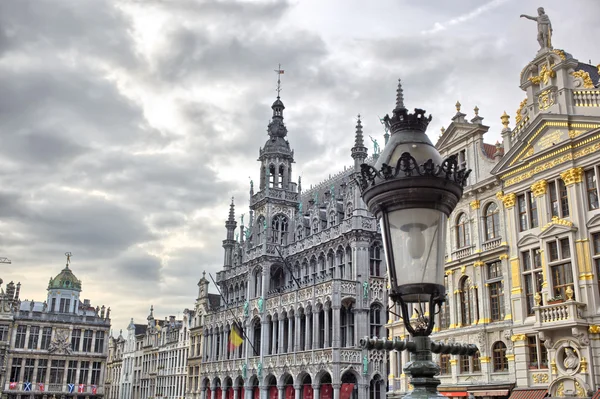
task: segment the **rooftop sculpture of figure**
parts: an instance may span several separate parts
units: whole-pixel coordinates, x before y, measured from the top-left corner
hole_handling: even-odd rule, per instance
[[[549,50],[553,48],[551,42],[552,30],[552,26],[550,20],[548,16],[545,12],[543,7],[539,7],[537,10],[539,15],[536,17],[521,14],[520,17],[532,20],[537,22],[538,32],[537,39],[539,43],[542,50],[547,49]]]

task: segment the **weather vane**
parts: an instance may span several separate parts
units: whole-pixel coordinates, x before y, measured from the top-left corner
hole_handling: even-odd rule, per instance
[[[72,253],[70,252],[65,252],[65,256],[67,257],[67,265],[70,264],[70,258],[72,257]]]
[[[278,94],[277,98],[279,98],[280,97],[281,85],[280,77],[283,73],[284,75],[284,70],[281,69],[281,64],[279,64],[277,70],[273,70],[278,74],[277,88],[277,90],[276,88]]]

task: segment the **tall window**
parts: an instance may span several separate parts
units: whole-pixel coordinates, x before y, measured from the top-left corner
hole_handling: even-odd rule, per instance
[[[79,350],[81,338],[81,329],[73,329],[71,339],[71,350],[74,352],[78,352]]]
[[[569,216],[569,205],[568,198],[567,189],[562,179],[558,179],[548,183],[549,192],[549,196],[551,215],[554,217],[565,218]]]
[[[371,246],[369,250],[370,256],[370,276],[380,277],[382,276],[381,257],[381,247],[376,243]]]
[[[316,218],[314,218],[312,222],[312,234],[314,234],[318,233],[319,229],[319,220]]]
[[[329,227],[333,227],[336,223],[336,214],[335,210],[332,210],[329,214]]]
[[[98,385],[100,381],[101,363],[102,362],[93,362],[92,366],[91,379],[91,384],[94,385]]]
[[[77,363],[78,362],[74,360],[70,360],[68,363],[67,374],[67,383],[71,383],[75,384],[76,382]]]
[[[333,278],[335,275],[335,256],[333,250],[329,250],[328,254],[327,255],[327,260],[328,272],[329,276]]]
[[[22,358],[13,358],[10,376],[10,382],[18,382],[20,379],[21,370],[22,366],[23,360]]]
[[[287,245],[288,224],[288,220],[285,216],[281,215],[277,215],[273,218],[272,225],[272,242],[278,244],[283,245]]]
[[[501,372],[508,371],[508,361],[506,357],[506,347],[504,343],[500,341],[494,343],[492,348],[493,356],[493,370],[496,372]]]
[[[41,342],[40,349],[44,350],[48,349],[50,344],[52,332],[52,327],[44,327],[42,331],[42,337]]]
[[[37,349],[38,342],[39,338],[40,328],[39,326],[30,326],[30,331],[28,343],[28,349]]]
[[[473,357],[469,356],[461,355],[459,359],[460,369],[460,373],[463,374],[479,373],[481,370],[479,355],[479,350]]]
[[[34,373],[35,359],[31,358],[26,358],[25,361],[24,368],[23,381],[26,382],[31,382],[33,379]]]
[[[279,168],[279,172],[277,184],[277,187],[281,188],[282,186],[283,188],[284,177],[285,173],[285,169],[283,165],[280,165]]]
[[[324,348],[325,346],[325,311],[322,307],[319,311],[318,316],[319,322],[318,343],[318,347],[320,348]]]
[[[90,362],[88,361],[81,361],[80,366],[80,372],[78,384],[87,384],[88,374],[89,374]]]
[[[585,176],[587,197],[588,209],[590,210],[594,210],[599,208],[599,200],[597,184],[596,173],[595,169],[590,169],[585,172]]]
[[[548,248],[549,266],[552,274],[553,294],[556,297],[561,296],[563,299],[567,299],[566,292],[569,286],[573,292],[573,298],[575,298],[572,267],[570,258],[571,258],[569,237],[557,240],[548,242]]]
[[[487,281],[490,304],[490,317],[492,321],[500,321],[504,319],[504,302],[503,281],[501,261],[496,261],[487,264],[487,273],[488,281]]]
[[[593,235],[592,233],[593,249],[594,252],[593,259],[595,267],[597,282],[600,289],[600,233],[594,233]]]
[[[343,249],[339,248],[336,253],[337,264],[338,268],[338,276],[341,280],[345,278],[345,254]]]
[[[263,238],[265,234],[266,236],[266,222],[265,217],[261,216],[257,219],[256,228],[256,241],[253,243],[256,245],[261,243]]]
[[[528,369],[548,369],[548,353],[546,348],[537,336],[527,336],[528,362]]]
[[[443,304],[439,313],[439,323],[440,329],[448,329],[450,325],[450,311],[449,300],[447,297]],[[448,276],[444,276],[444,285],[447,293],[448,291]],[[399,315],[401,313],[395,312]]]
[[[15,348],[23,348],[25,347],[25,343],[27,327],[26,325],[19,325],[17,328],[16,332],[15,343]]]
[[[370,309],[370,337],[381,337],[382,324],[381,317],[381,307],[377,304],[373,304]]]
[[[65,368],[65,360],[52,360],[51,362],[50,375],[50,384],[62,384]]]
[[[68,313],[70,310],[70,299],[62,298],[60,300],[60,305],[59,312],[64,313]]]
[[[535,294],[541,292],[543,280],[542,266],[541,253],[539,248],[532,249],[521,252],[521,257],[525,290],[527,313],[529,316],[534,315],[535,298]]]
[[[299,225],[296,229],[296,241],[302,240],[303,239],[303,235],[304,227],[301,225]],[[302,221],[302,219],[300,219],[300,224]]]
[[[538,227],[538,219],[537,204],[535,198],[529,190],[525,193],[521,194],[517,196],[517,202],[519,217],[519,227],[520,231],[524,231],[533,228]]]
[[[531,192],[527,192],[527,197],[529,201],[529,225],[532,227],[530,228],[534,228],[538,227],[538,218],[537,203],[535,197]]]
[[[466,214],[462,213],[457,219],[456,228],[456,240],[457,248],[462,248],[468,246],[470,243],[468,229],[468,222]]]
[[[85,352],[91,352],[92,344],[92,339],[93,331],[91,330],[86,330],[84,331],[83,342],[83,346],[82,351]]]
[[[6,325],[0,325],[0,341],[8,341],[9,339],[8,330],[8,326]]]
[[[381,397],[381,387],[383,383],[383,381],[379,375],[376,375],[370,382],[370,392],[369,399],[380,399]]]
[[[476,289],[471,283],[470,278],[464,278],[461,280],[460,289],[461,315],[461,321],[463,326],[468,326],[474,323],[477,319],[477,296]]]
[[[517,201],[519,217],[519,227],[520,231],[524,231],[528,229],[528,227],[527,204],[526,199],[524,194],[522,194],[517,197]]]
[[[341,340],[341,347],[347,347],[354,346],[354,313],[353,304],[349,303],[341,306],[340,311]]]
[[[451,355],[449,354],[440,354],[440,365],[439,363],[440,369],[440,374],[442,375],[446,375],[451,373],[451,369],[450,364]]]
[[[258,356],[260,355],[261,341],[261,323],[259,319],[255,319],[253,325],[253,356]]]
[[[497,204],[493,202],[486,206],[485,211],[485,236],[486,240],[491,240],[500,237],[500,233],[499,210]]]
[[[38,359],[37,371],[36,380],[39,383],[45,383],[46,381],[46,376],[48,364],[48,359]]]
[[[267,178],[268,180],[268,185],[270,188],[274,188],[275,186],[275,178],[276,176],[275,167],[274,165],[270,165],[268,169],[267,168],[268,172]]]
[[[353,267],[352,254],[352,250],[350,246],[349,246],[347,247],[346,248],[346,252],[345,257],[347,264],[347,270],[348,272],[346,278],[349,279],[353,279],[354,277]]]
[[[104,331],[97,331],[96,334],[94,349],[94,352],[98,353],[102,353],[104,349]]]

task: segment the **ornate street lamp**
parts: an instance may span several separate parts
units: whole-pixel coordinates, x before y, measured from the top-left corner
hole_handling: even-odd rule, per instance
[[[374,166],[363,164],[358,179],[363,198],[368,208],[380,221],[384,243],[390,288],[389,297],[400,306],[405,327],[412,337],[410,342],[365,337],[360,344],[366,349],[405,350],[412,352],[411,361],[404,370],[412,376],[413,391],[408,395],[412,398],[433,397],[442,396],[436,391],[440,381],[433,377],[439,373],[439,366],[432,361],[432,353],[443,353],[473,355],[478,351],[475,345],[446,345],[432,342],[429,337],[433,328],[436,309],[440,310],[446,296],[444,281],[444,263],[446,226],[448,218],[460,199],[470,171],[459,167],[456,155],[443,160],[425,133],[432,116],[425,117],[425,110],[417,109],[411,114],[404,106],[402,86],[399,82],[396,104],[392,117],[385,116],[384,121],[392,134]],[[416,325],[412,326],[409,305],[418,316]]]

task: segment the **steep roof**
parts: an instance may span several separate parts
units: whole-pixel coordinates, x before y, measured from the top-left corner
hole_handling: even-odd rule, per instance
[[[65,268],[54,278],[50,279],[48,287],[48,290],[53,289],[68,289],[72,290],[81,291],[81,281],[78,279],[76,277],[69,268],[68,263]]]

